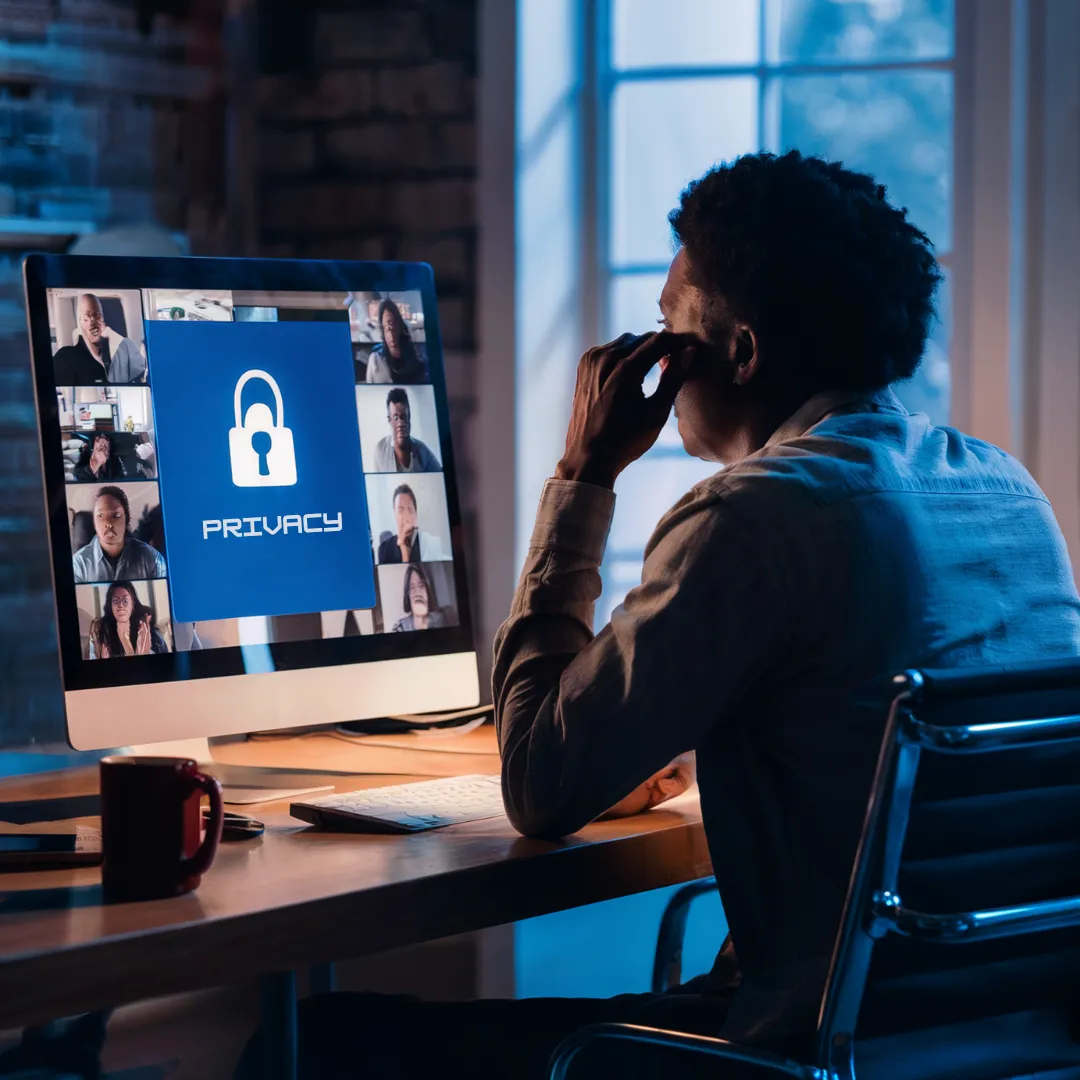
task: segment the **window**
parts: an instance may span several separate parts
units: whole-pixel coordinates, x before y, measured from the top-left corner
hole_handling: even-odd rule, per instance
[[[595,131],[599,147],[592,181],[596,223],[598,334],[605,339],[656,328],[656,303],[673,250],[666,218],[686,183],[716,163],[747,152],[795,148],[872,172],[934,242],[947,274],[938,301],[939,319],[919,373],[898,391],[907,406],[944,423],[949,411],[950,252],[952,244],[954,33],[954,0],[711,0],[614,0],[584,5],[585,16],[599,20],[589,36],[595,43]],[[634,491],[633,499],[620,499],[602,572],[604,588],[595,621],[600,628],[639,577],[645,543],[660,515],[697,481],[715,472],[715,466],[686,456],[672,421],[650,453],[622,476],[617,490]],[[843,314],[837,312],[837,332],[842,334]]]

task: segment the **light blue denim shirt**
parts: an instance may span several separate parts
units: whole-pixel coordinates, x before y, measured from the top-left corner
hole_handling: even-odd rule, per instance
[[[121,554],[114,567],[103,551],[97,537],[74,553],[73,560],[75,583],[80,584],[121,580],[134,581],[166,577],[166,565],[163,556],[151,546],[128,535]]]
[[[906,412],[890,390],[873,395],[825,394],[811,399],[758,451],[696,486],[661,520],[648,545],[641,581],[597,637],[590,630],[615,494],[591,485],[549,480],[510,615],[496,637],[493,689],[503,766],[504,798],[513,823],[528,834],[561,835],[581,828],[679,755],[694,749],[705,828],[731,937],[712,974],[715,989],[741,982],[723,1033],[749,1041],[812,1029],[857,842],[884,721],[884,708],[858,705],[861,690],[908,667],[990,665],[1080,656],[1080,606],[1064,541],[1049,503],[1028,472],[1003,450]]]
[[[137,344],[128,338],[121,338],[115,349],[111,350],[108,380],[110,384],[129,384],[144,378],[147,368],[147,362]]]

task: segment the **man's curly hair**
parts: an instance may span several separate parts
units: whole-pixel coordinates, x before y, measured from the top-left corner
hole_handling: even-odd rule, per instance
[[[687,255],[691,280],[711,299],[705,329],[721,335],[739,321],[750,325],[770,357],[808,392],[831,389],[875,390],[912,375],[919,365],[934,313],[934,296],[941,275],[928,237],[907,219],[906,210],[888,204],[885,189],[869,175],[844,168],[841,164],[791,151],[781,156],[766,153],[750,154],[716,167],[688,186],[668,220]]]

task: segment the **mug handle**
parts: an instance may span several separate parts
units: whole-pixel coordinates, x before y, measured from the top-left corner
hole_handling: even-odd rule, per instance
[[[210,814],[205,836],[197,851],[190,859],[183,860],[181,870],[184,876],[200,876],[208,870],[214,859],[222,833],[224,818],[224,808],[222,786],[216,778],[196,771],[189,774],[194,785],[206,792],[210,802]]]

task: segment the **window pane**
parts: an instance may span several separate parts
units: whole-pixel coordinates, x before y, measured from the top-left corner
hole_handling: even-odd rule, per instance
[[[609,549],[614,554],[621,552],[642,553],[658,521],[672,506],[698,482],[715,474],[721,467],[718,463],[700,461],[681,452],[677,457],[651,452],[622,472],[616,485],[617,505],[609,537]]]
[[[768,54],[771,61],[794,62],[872,62],[949,59],[953,53],[954,21],[953,0],[768,0],[769,36]]]
[[[951,247],[952,127],[953,104],[952,77],[949,72],[923,71],[917,72],[781,77],[770,88],[769,111],[774,144],[841,161],[847,166],[872,173],[887,188],[890,202],[908,208],[911,220],[926,232],[941,253]]]
[[[650,0],[614,0],[612,26],[612,48],[615,67],[622,69],[661,66],[754,65],[760,61],[760,0]]]
[[[536,135],[559,102],[566,97],[576,81],[574,46],[578,22],[576,0],[518,0],[519,29],[518,34],[518,146],[526,147]]]
[[[659,310],[658,301],[666,279],[666,272],[648,273],[616,274],[612,276],[609,302],[610,324],[607,330],[607,339],[612,340],[624,333],[641,334],[658,329]]]
[[[596,608],[594,624],[598,630],[610,619],[611,612],[623,599],[626,593],[639,582],[645,545],[662,516],[698,482],[715,474],[721,467],[716,463],[699,461],[680,451],[677,456],[652,451],[623,472],[616,484],[617,502],[604,563],[601,569],[604,592]]]
[[[926,413],[934,424],[947,424],[949,420],[950,398],[950,378],[949,349],[952,328],[951,282],[947,272],[937,294],[938,316],[934,323],[921,364],[910,382],[896,384],[894,389],[908,411]]]
[[[561,456],[580,352],[573,309],[578,285],[579,256],[574,198],[577,189],[575,141],[577,128],[568,118],[558,124],[535,157],[517,175],[518,202],[516,228],[516,367],[517,519],[518,567],[523,560],[543,483]]]
[[[611,256],[614,264],[643,263],[666,265],[673,253],[667,217],[688,182],[699,177],[714,164],[757,149],[758,81],[754,77],[627,82],[616,85],[612,103],[611,212]]]

